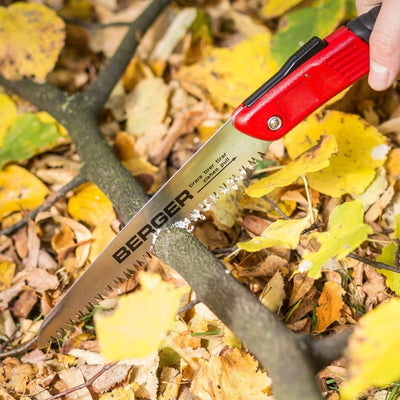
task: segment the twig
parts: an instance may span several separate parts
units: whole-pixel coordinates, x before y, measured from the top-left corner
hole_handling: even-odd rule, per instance
[[[87,179],[80,175],[78,175],[65,185],[57,192],[49,196],[39,207],[34,210],[28,215],[19,221],[9,227],[4,229],[0,231],[0,235],[11,235],[19,229],[27,224],[29,220],[33,220],[40,212],[47,210],[59,200],[64,197],[67,193],[83,183],[87,182]]]
[[[72,388],[70,388],[64,391],[50,397],[45,400],[53,400],[62,397],[66,396],[69,394],[81,389],[86,388],[94,383],[95,379],[96,380],[104,373],[115,365],[116,365],[116,362],[108,364],[107,364],[98,372],[85,382]]]
[[[360,261],[366,264],[374,267],[378,269],[383,269],[398,273],[400,273],[400,268],[394,267],[385,263],[375,261],[367,259],[367,258],[359,256],[358,255],[354,253],[350,253],[347,257]]]
[[[120,21],[107,23],[99,23],[87,22],[74,19],[70,18],[63,18],[65,22],[74,25],[80,26],[87,29],[102,29],[114,27],[127,27],[132,23],[130,22],[124,22]]]
[[[4,351],[8,344],[12,342],[15,338],[20,329],[18,326],[14,331],[2,344],[0,348],[0,354]]]
[[[290,217],[287,216],[280,207],[271,200],[266,196],[261,197],[273,208],[281,215],[283,219],[288,220],[290,220]]]
[[[178,310],[178,314],[179,314],[183,313],[187,311],[201,302],[200,300],[196,298],[196,299],[193,300],[189,302],[189,303],[182,307]]]
[[[37,346],[33,346],[38,343],[37,342],[37,337],[35,336],[34,338],[22,345],[14,349],[7,352],[0,353],[0,359],[3,359],[9,357],[14,357],[29,350]]]
[[[302,178],[306,192],[308,205],[309,211],[308,211],[311,223],[312,224],[316,223],[314,217],[313,212],[311,198],[310,191],[308,185],[308,183],[306,178],[303,174]]]

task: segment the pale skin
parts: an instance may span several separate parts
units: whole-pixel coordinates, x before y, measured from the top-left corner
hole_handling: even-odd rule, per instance
[[[370,38],[370,55],[371,63],[369,76],[368,80],[371,87],[376,90],[384,90],[391,86],[399,74],[400,70],[400,0],[384,0],[380,1],[372,0],[356,0],[357,9],[359,14],[365,13],[378,4],[382,4],[381,9]]]

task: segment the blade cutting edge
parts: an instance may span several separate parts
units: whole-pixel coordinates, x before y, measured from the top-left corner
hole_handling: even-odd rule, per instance
[[[267,151],[270,142],[264,141],[247,136],[236,129],[231,118],[182,166],[126,225],[123,229],[71,287],[64,297],[59,301],[46,317],[42,324],[39,334],[39,347],[44,347],[73,321],[79,319],[82,312],[99,302],[101,296],[106,296],[111,284],[142,261],[151,248],[153,234],[164,226],[181,221],[194,220],[213,203],[214,199],[240,180],[240,174]]]

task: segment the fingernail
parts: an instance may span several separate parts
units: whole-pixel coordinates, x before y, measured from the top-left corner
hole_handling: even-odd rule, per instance
[[[371,66],[369,76],[369,83],[372,88],[376,90],[383,90],[389,87],[390,86],[389,77],[390,73],[389,69],[385,66],[380,64],[373,61],[371,61]]]

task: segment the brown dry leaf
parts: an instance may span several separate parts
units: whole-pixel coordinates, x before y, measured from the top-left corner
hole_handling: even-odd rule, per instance
[[[284,283],[281,272],[277,271],[268,283],[264,288],[260,296],[260,301],[271,311],[275,313],[280,309],[286,296],[286,293],[284,289]]]
[[[324,288],[318,301],[318,306],[316,310],[317,323],[315,328],[315,332],[318,333],[324,332],[331,324],[339,319],[341,315],[340,312],[344,304],[342,297],[344,291],[341,285],[333,281],[329,281],[324,284]]]
[[[125,161],[129,161],[131,159],[135,157],[135,140],[132,136],[127,133],[123,131],[119,131],[114,142],[117,157],[121,162]]]
[[[309,277],[306,273],[298,273],[293,276],[293,287],[290,298],[289,302],[289,306],[292,306],[305,296],[310,290],[314,284],[314,279]]]
[[[192,382],[191,390],[195,399],[208,400],[246,400],[250,399],[255,400],[265,400],[269,397],[265,394],[271,386],[271,380],[265,373],[260,371],[257,361],[250,355],[236,348],[220,356],[214,356],[207,362],[202,362],[199,370],[196,374]]]
[[[129,376],[130,372],[134,367],[132,364],[122,363],[114,366],[102,374],[92,385],[92,390],[96,393],[104,393],[112,389],[117,385],[125,382],[129,380]],[[83,365],[79,367],[86,381],[89,379],[101,370],[105,365]]]
[[[22,293],[17,299],[12,306],[12,312],[15,317],[20,318],[27,318],[30,312],[36,303],[38,299],[37,295],[36,295],[35,291],[31,290],[27,290],[22,292]]]
[[[30,287],[39,292],[42,293],[47,290],[51,289],[55,289],[58,287],[59,283],[58,279],[55,275],[51,274],[45,270],[37,268],[28,268],[23,271],[26,273],[26,278],[28,283]]]
[[[65,369],[61,370],[58,374],[60,379],[64,382],[67,388],[72,388],[85,383],[85,380],[82,373],[78,367],[71,367],[73,368]],[[93,399],[87,387],[75,391],[65,397],[68,400],[91,400]]]
[[[126,106],[127,118],[127,132],[135,137],[140,137],[150,130],[152,126],[162,123],[167,112],[168,106],[168,101],[170,90],[161,78],[148,78],[140,81],[138,84],[128,97]]]
[[[12,80],[20,79],[25,76],[28,77],[33,77],[39,82],[44,82],[47,75],[53,68],[64,44],[65,33],[65,29],[63,20],[57,16],[53,10],[43,5],[31,3],[31,4],[17,2],[6,8],[0,6],[0,26],[2,26],[0,33],[0,42],[2,45],[0,48],[0,58],[2,62],[0,66],[0,73],[6,78]]]

